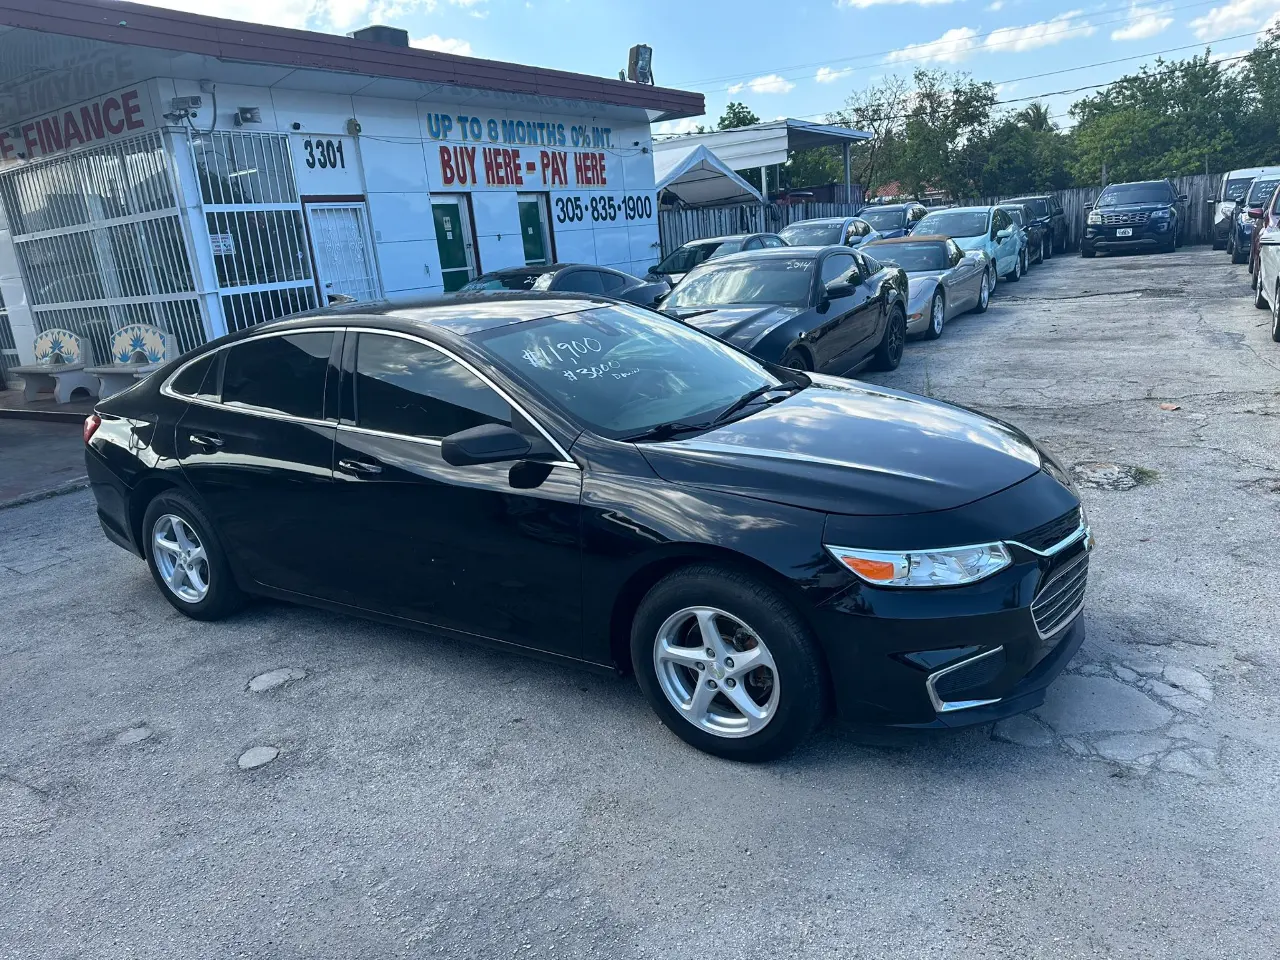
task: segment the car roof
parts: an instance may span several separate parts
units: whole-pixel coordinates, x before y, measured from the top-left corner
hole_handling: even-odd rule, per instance
[[[790,227],[802,225],[813,225],[815,224],[828,225],[847,222],[849,220],[858,218],[849,216],[851,217],[836,217],[814,218],[795,221],[783,228],[784,230]]]
[[[699,265],[721,265],[726,263],[746,261],[758,259],[780,259],[815,258],[825,251],[836,251],[853,254],[853,249],[842,245],[800,245],[757,249],[737,252],[716,258]]]
[[[924,242],[946,243],[950,238],[943,235],[908,235],[903,237],[893,238],[881,238],[864,245],[864,248],[897,245]]]
[[[1025,196],[1017,197],[1001,201],[1001,203],[1024,203],[1031,200],[1040,200],[1047,201],[1052,198],[1048,195],[1029,195]]]
[[[1229,171],[1225,176],[1226,179],[1238,179],[1248,177],[1256,178],[1260,176],[1276,173],[1280,173],[1280,167],[1273,166],[1269,167],[1245,168]]]
[[[755,234],[739,234],[700,239],[687,242],[681,246],[697,246],[710,244],[714,243],[718,244],[733,240],[741,240]]]
[[[981,206],[950,207],[935,211],[930,211],[930,215],[934,212],[976,212],[989,213],[994,207],[990,205],[985,205]]]
[[[923,205],[916,201],[907,201],[905,202],[898,202],[886,204],[871,204],[864,207],[864,212],[868,210],[875,211],[883,211],[904,210],[912,206]]]
[[[1168,179],[1156,179],[1155,180],[1137,181],[1133,181],[1109,184],[1103,188],[1104,191],[1113,187],[1130,186],[1153,186],[1158,185],[1173,186]]]

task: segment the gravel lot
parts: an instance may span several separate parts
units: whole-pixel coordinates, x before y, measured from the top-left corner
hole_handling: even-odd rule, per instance
[[[876,380],[989,410],[1044,439],[1065,463],[1118,463],[1137,487],[1083,491],[1099,540],[1087,613],[1090,638],[1037,716],[944,736],[827,727],[804,751],[771,766],[741,767],[692,752],[661,727],[630,682],[312,611],[263,602],[227,624],[194,624],[170,610],[140,563],[102,538],[85,491],[0,511],[0,957],[519,957],[1170,958],[1274,958],[1280,938],[1280,602],[1280,351],[1252,305],[1245,271],[1204,248],[1165,256],[1051,260],[1018,284],[1001,283],[988,314],[957,319],[937,343],[911,343],[901,370]]]

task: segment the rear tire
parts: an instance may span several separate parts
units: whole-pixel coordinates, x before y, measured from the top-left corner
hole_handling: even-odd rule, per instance
[[[1272,311],[1272,325],[1271,334],[1273,341],[1280,342],[1280,280],[1278,280],[1273,294],[1271,307]]]
[[[899,366],[905,348],[906,325],[905,314],[901,305],[894,305],[891,309],[888,323],[880,344],[873,355],[872,368],[879,371],[893,371]]]
[[[1042,264],[1046,261],[1052,258],[1053,253],[1051,240],[1047,238],[1042,237],[1041,246],[1040,261]]]
[[[827,710],[827,680],[819,649],[803,620],[780,594],[760,580],[732,568],[707,563],[678,569],[657,583],[642,600],[631,626],[631,661],[640,689],[661,721],[685,742],[698,749],[733,761],[760,762],[783,756],[810,736],[821,722]],[[756,660],[770,662],[734,679],[733,654],[763,650]],[[663,652],[678,651],[679,657],[662,657]],[[758,714],[749,718],[752,703]],[[747,712],[736,704],[747,703]],[[710,649],[716,656],[703,656]]]
[[[209,621],[223,619],[245,606],[248,597],[237,586],[212,525],[198,505],[186,495],[175,490],[167,490],[154,497],[145,511],[142,529],[144,554],[153,577],[164,596],[176,610],[193,619]]]
[[[1231,257],[1231,262],[1236,265],[1245,264],[1248,259],[1248,252],[1239,250],[1239,245],[1233,242],[1230,247]]]
[[[1256,277],[1254,285],[1255,293],[1254,306],[1258,309],[1267,309],[1271,306],[1267,301],[1263,291],[1263,287]]]

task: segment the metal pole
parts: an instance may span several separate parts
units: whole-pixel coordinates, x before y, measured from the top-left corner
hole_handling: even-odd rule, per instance
[[[763,200],[767,203],[768,201],[768,181],[767,166],[763,166],[760,168],[761,180],[761,192]]]
[[[849,141],[845,140],[842,144],[842,154],[844,174],[844,182],[845,194],[844,199],[846,203],[852,203],[851,178],[851,153]]]

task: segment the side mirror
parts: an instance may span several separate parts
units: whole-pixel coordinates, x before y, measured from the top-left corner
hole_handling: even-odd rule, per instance
[[[996,239],[1002,240],[1007,239],[1013,235],[1013,228],[1005,228],[997,232]]]
[[[1188,202],[1189,198],[1188,194],[1181,194],[1177,198],[1178,202]]]
[[[847,281],[835,280],[825,286],[825,294],[826,298],[832,300],[852,296],[856,291],[856,285]]]
[[[441,455],[445,462],[455,466],[469,466],[519,460],[527,456],[532,451],[532,445],[528,438],[511,427],[497,424],[487,424],[454,433],[442,439]]]
[[[1092,210],[1094,207],[1094,203],[1087,203],[1083,205],[1083,210],[1087,212]]]

